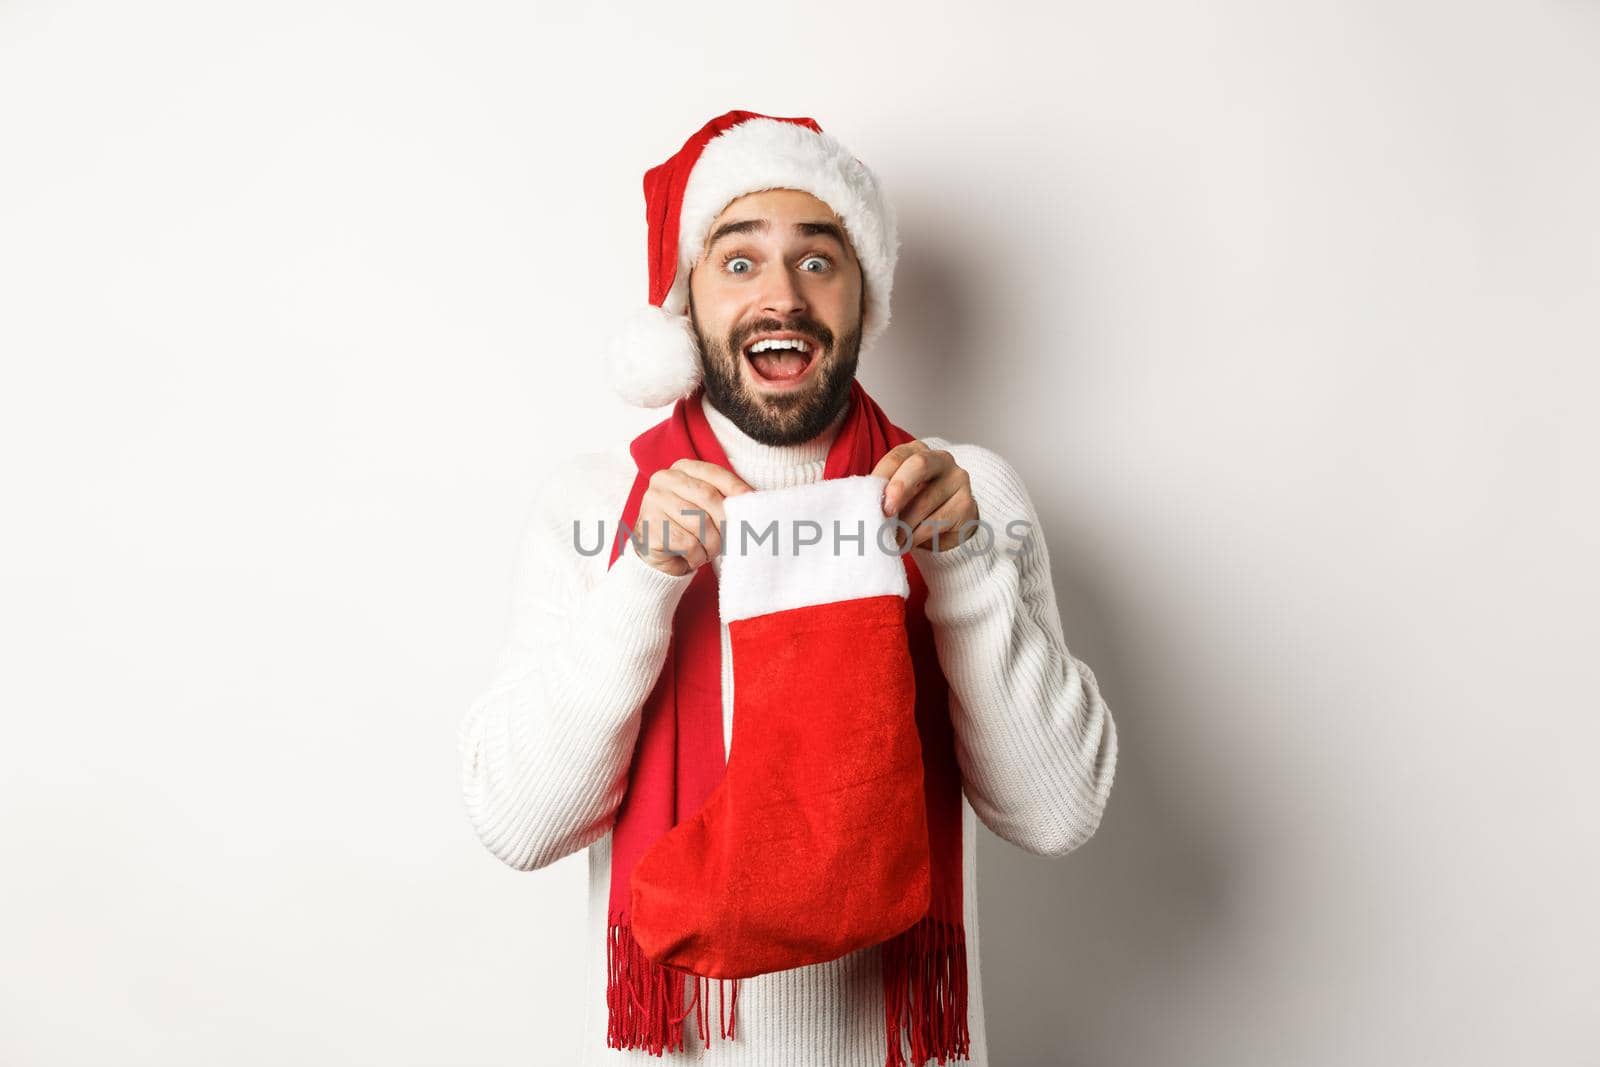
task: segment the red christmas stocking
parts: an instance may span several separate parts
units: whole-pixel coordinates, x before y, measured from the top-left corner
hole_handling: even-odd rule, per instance
[[[793,488],[743,494],[728,499],[718,601],[731,641],[734,711],[730,748],[723,778],[702,808],[661,837],[636,863],[631,882],[632,931],[639,945],[656,962],[711,978],[742,978],[826,961],[890,938],[922,919],[930,905],[930,858],[921,748],[915,717],[915,686],[905,627],[907,575],[881,504],[885,478],[855,475]]]

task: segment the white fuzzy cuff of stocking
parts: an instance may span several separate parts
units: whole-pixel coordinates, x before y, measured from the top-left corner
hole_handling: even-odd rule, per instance
[[[725,498],[722,557],[718,581],[721,619],[725,623],[782,610],[888,594],[910,595],[905,565],[895,542],[895,518],[883,514],[882,505],[887,479],[875,476],[849,476],[793,487],[744,493]]]

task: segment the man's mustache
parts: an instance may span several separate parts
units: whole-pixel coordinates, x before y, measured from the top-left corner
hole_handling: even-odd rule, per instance
[[[753,323],[730,339],[730,350],[736,353],[742,353],[749,338],[764,332],[791,332],[801,334],[816,342],[820,348],[831,349],[834,339],[833,332],[820,322],[808,319],[793,320],[787,323],[774,319],[763,319]]]

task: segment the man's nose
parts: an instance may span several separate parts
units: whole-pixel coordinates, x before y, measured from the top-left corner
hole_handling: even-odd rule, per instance
[[[766,285],[762,295],[762,311],[781,318],[785,318],[805,312],[806,305],[800,289],[788,268],[767,272]]]

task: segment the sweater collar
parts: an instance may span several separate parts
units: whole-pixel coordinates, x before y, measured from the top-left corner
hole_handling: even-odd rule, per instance
[[[707,396],[702,393],[701,404],[708,422],[732,465],[734,472],[756,489],[763,490],[806,484],[821,481],[829,449],[848,411],[848,402],[825,429],[811,440],[794,445],[769,446],[748,436],[725,415],[714,407]]]

